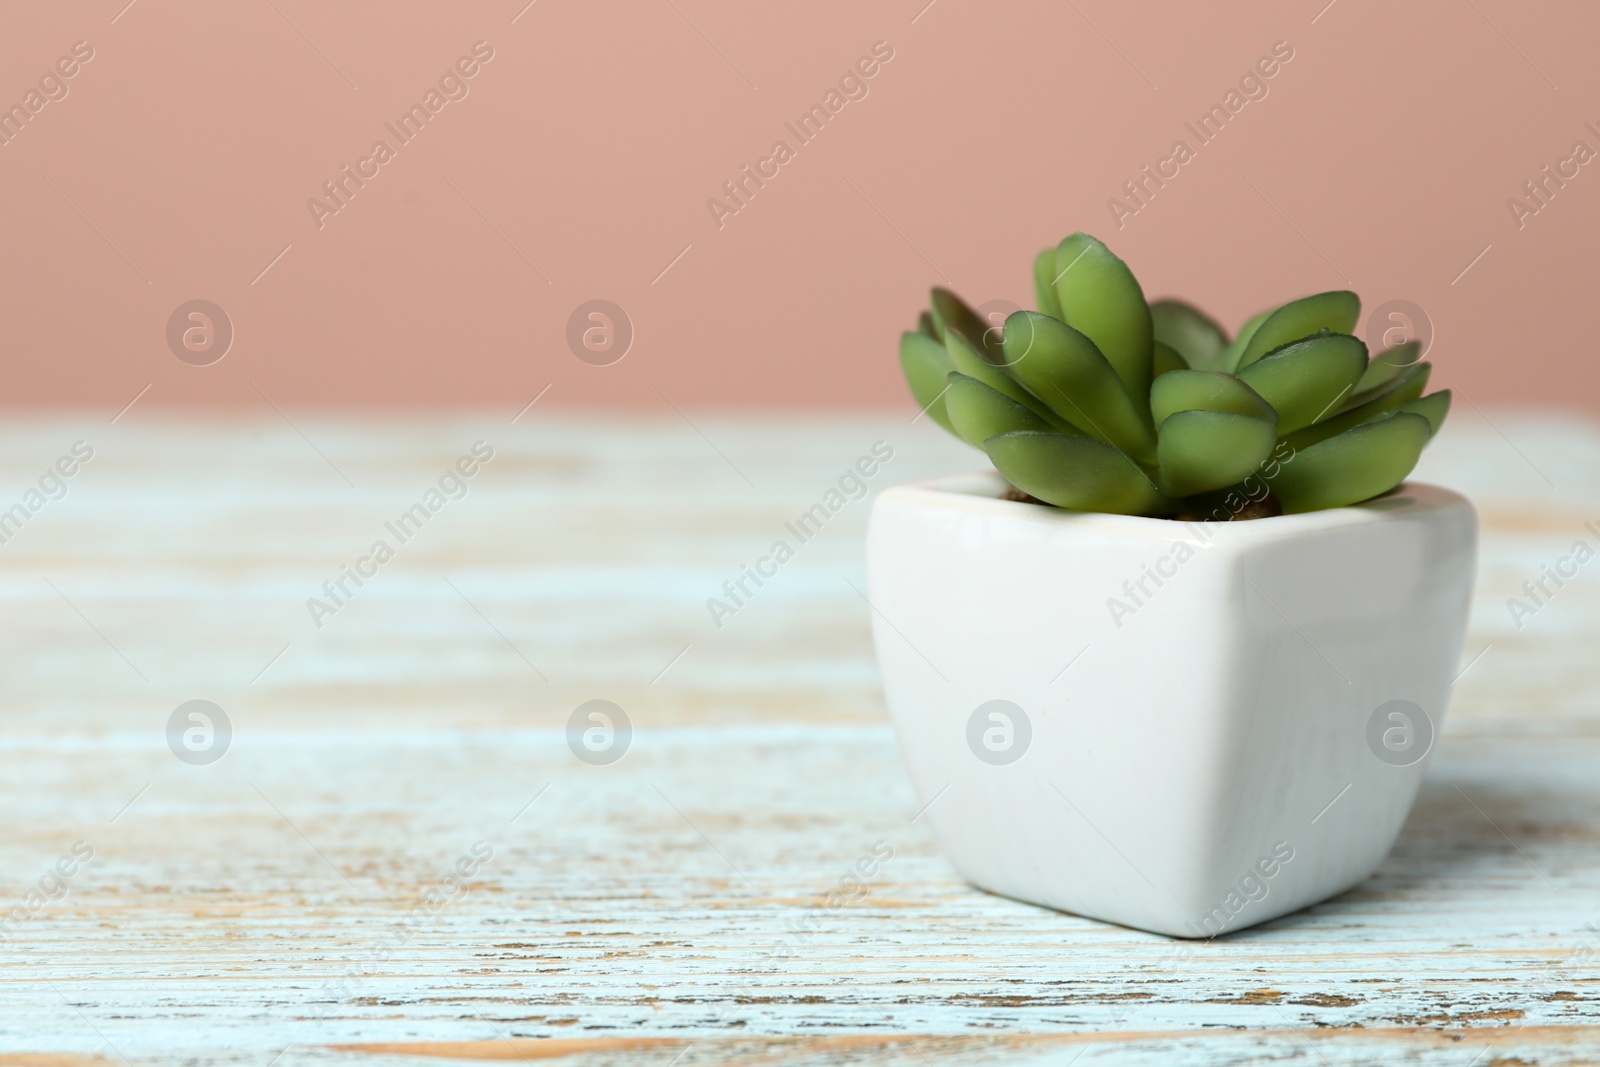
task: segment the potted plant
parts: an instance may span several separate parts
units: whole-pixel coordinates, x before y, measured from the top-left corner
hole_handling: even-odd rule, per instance
[[[932,420],[986,453],[995,470],[889,489],[875,501],[868,536],[869,601],[888,706],[920,800],[944,850],[968,881],[1005,896],[1176,937],[1213,937],[1300,909],[1358,884],[1382,862],[1413,803],[1460,655],[1475,563],[1476,513],[1461,495],[1405,479],[1449,410],[1449,392],[1424,393],[1430,369],[1410,343],[1371,357],[1354,333],[1360,300],[1344,290],[1298,299],[1250,318],[1233,338],[1187,303],[1147,300],[1128,267],[1095,238],[1076,233],[1034,261],[1037,311],[1018,311],[996,329],[943,289],[900,348],[912,395]]]

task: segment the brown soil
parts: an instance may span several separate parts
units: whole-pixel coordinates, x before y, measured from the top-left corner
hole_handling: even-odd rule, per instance
[[[1268,494],[1259,501],[1251,501],[1238,511],[1232,514],[1229,521],[1238,521],[1278,516],[1284,514],[1281,504],[1273,494]],[[1053,506],[1009,484],[999,498],[1003,500],[1035,504],[1048,507]],[[1178,514],[1168,517],[1175,521],[1220,521],[1210,515],[1196,514]]]

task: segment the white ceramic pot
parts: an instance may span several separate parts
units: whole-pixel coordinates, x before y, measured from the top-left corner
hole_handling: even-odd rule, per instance
[[[1467,499],[1439,487],[1409,482],[1393,495],[1355,507],[1229,523],[1195,523],[1068,511],[998,499],[1005,483],[990,472],[886,490],[874,503],[868,538],[869,599],[886,698],[915,788],[945,852],[966,879],[991,892],[1119,924],[1181,937],[1207,937],[1253,925],[1326,899],[1365,880],[1389,851],[1412,805],[1459,666],[1475,565],[1477,516]]]

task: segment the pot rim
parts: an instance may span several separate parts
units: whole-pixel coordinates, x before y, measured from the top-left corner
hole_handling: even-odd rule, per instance
[[[1426,512],[1464,508],[1476,512],[1468,498],[1450,489],[1429,483],[1409,480],[1383,496],[1350,506],[1233,522],[1170,519],[1097,512],[1082,512],[999,498],[1008,484],[997,472],[988,469],[892,486],[879,495],[918,498],[925,504],[964,511],[997,520],[1069,527],[1086,532],[1168,541],[1195,537],[1213,544],[1220,538],[1241,543],[1318,530],[1360,526],[1422,516]]]

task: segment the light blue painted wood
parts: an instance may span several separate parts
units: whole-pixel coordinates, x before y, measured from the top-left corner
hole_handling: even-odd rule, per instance
[[[1530,616],[1514,620],[1505,602],[1600,520],[1600,437],[1588,423],[1496,413],[1500,432],[1464,416],[1427,455],[1423,474],[1472,494],[1485,519],[1484,553],[1465,672],[1421,800],[1394,853],[1369,884],[1317,908],[1212,943],[1182,944],[988,896],[958,881],[921,822],[881,707],[859,582],[866,501],[848,503],[719,629],[705,605],[878,439],[896,448],[874,487],[974,466],[976,455],[901,413],[834,420],[694,418],[726,460],[683,420],[589,423],[507,413],[437,420],[296,418],[330,463],[280,420],[33,421],[0,428],[0,505],[8,505],[75,439],[93,439],[96,457],[0,549],[0,800],[10,818],[0,844],[0,898],[24,910],[0,945],[0,1053],[143,1063],[391,1063],[554,1054],[682,1062],[1397,1063],[1588,1062],[1600,1053],[1600,664],[1600,563],[1586,565]],[[305,605],[480,438],[496,456],[319,629]],[[617,702],[635,729],[629,752],[609,767],[582,764],[566,746],[567,717],[592,698]],[[163,732],[176,705],[195,698],[220,704],[234,728],[227,755],[205,767],[175,759]],[[856,900],[827,896],[873,847],[891,849]]]

